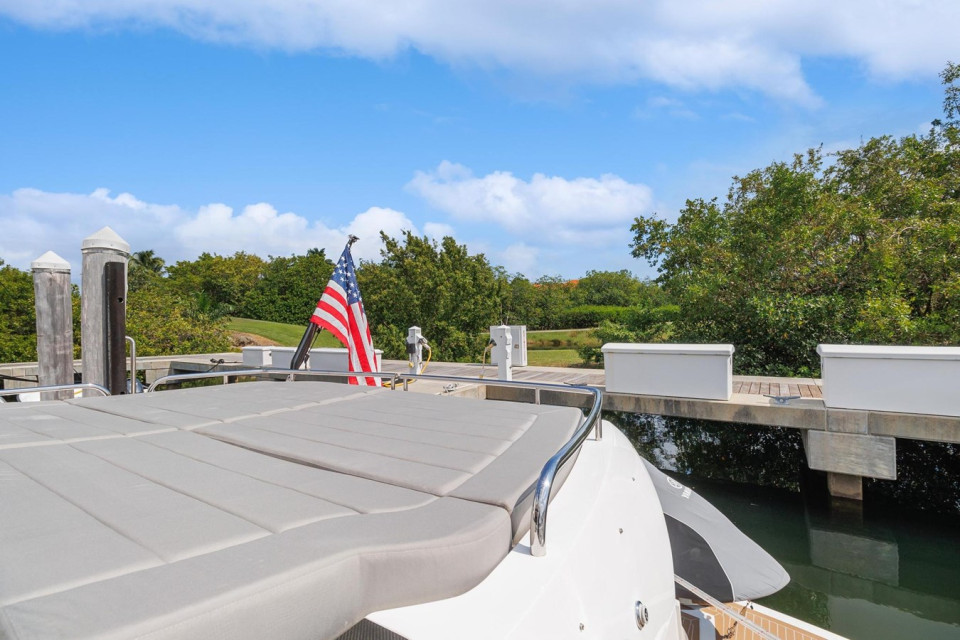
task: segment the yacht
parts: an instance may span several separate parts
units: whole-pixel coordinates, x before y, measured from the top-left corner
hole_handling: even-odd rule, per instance
[[[643,460],[625,436],[600,418],[602,391],[589,387],[483,380],[483,384],[528,387],[532,403],[511,402],[400,391],[457,380],[438,376],[384,374],[384,387],[341,384],[356,373],[263,370],[233,371],[230,375],[262,380],[202,387],[219,372],[159,379],[147,393],[111,396],[94,385],[82,385],[88,397],[0,405],[0,639],[50,638],[266,638],[419,640],[461,638],[641,638],[679,640],[722,636],[730,627],[760,638],[777,637],[775,628],[756,619],[763,611],[748,602],[781,589],[790,579],[781,566],[697,494]],[[544,389],[570,393],[570,407],[540,404]],[[202,386],[160,391],[163,385],[186,382]]]

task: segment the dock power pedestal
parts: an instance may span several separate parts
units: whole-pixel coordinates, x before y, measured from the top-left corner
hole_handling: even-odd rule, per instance
[[[509,326],[504,325],[490,326],[490,332],[491,340],[494,344],[491,355],[492,361],[496,362],[498,367],[498,371],[497,378],[503,380],[512,380],[512,348],[513,344],[511,331]]]
[[[413,326],[408,329],[408,335],[406,339],[406,349],[409,365],[414,374],[418,375],[422,373],[424,368],[423,349],[427,342],[421,332],[421,328],[417,326]]]

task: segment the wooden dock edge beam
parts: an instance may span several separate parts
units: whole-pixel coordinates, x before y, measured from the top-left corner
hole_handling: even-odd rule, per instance
[[[875,435],[868,432],[874,417],[873,412],[827,409],[817,400],[782,406],[770,404],[752,404],[694,399],[605,393],[603,409],[607,410],[801,429],[807,463],[811,469],[827,472],[827,484],[831,496],[862,500],[862,477],[892,480],[896,479],[896,439],[891,435]],[[487,387],[486,394],[487,399],[531,401],[529,390],[498,387]],[[577,396],[552,393],[541,398],[545,403],[577,406]],[[888,428],[897,422],[889,417],[877,421]],[[938,423],[940,429],[933,435],[948,436],[946,425]],[[952,419],[954,429],[960,432],[960,422]]]

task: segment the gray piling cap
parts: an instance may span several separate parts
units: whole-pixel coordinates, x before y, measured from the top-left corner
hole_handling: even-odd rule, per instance
[[[50,271],[70,272],[71,268],[69,263],[53,251],[48,251],[39,257],[30,264],[33,271],[41,270]]]
[[[130,245],[107,225],[82,241],[82,251],[86,252],[98,249],[111,249],[122,253],[129,254],[130,249]]]

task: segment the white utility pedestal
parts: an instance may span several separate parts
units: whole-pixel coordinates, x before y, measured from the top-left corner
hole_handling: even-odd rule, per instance
[[[491,359],[496,358],[496,362],[498,367],[498,379],[505,380],[512,380],[512,337],[510,327],[505,325],[491,326],[490,331],[491,339],[494,343],[491,353]]]
[[[423,347],[426,342],[421,332],[421,328],[417,326],[411,326],[408,330],[408,335],[406,339],[406,351],[410,367],[416,375],[422,374],[423,366]]]
[[[526,325],[509,325],[513,345],[512,352],[512,366],[528,366],[527,347],[527,329]],[[491,356],[491,364],[497,364],[498,361],[494,355]]]

